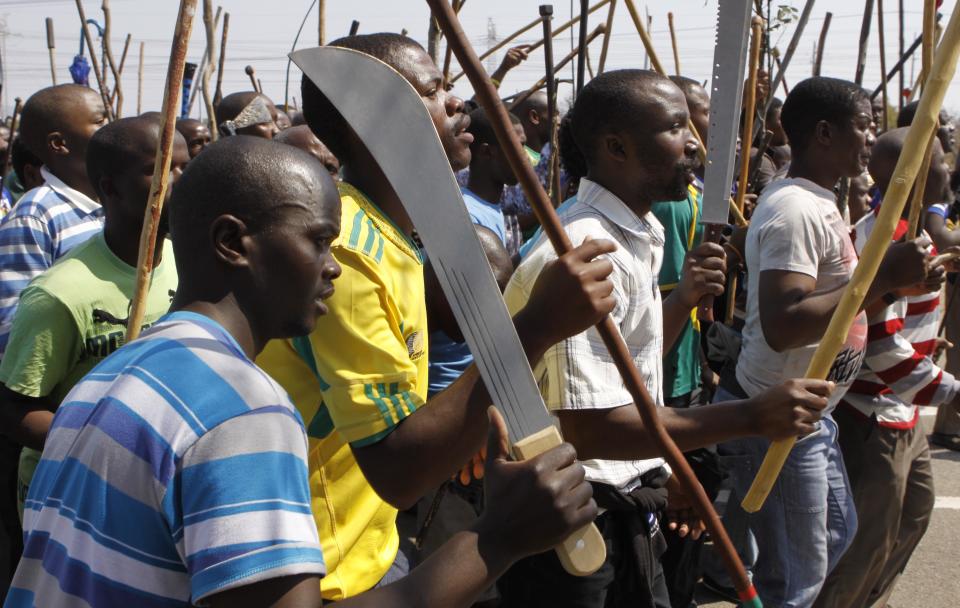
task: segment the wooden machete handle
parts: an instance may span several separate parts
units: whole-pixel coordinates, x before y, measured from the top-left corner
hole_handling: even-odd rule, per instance
[[[606,558],[605,542],[595,524],[591,523],[572,534],[559,545],[555,549],[562,565],[567,572],[575,576],[585,576],[596,572],[602,565]],[[527,460],[562,444],[563,440],[555,426],[550,426],[513,444],[514,454],[521,460]]]

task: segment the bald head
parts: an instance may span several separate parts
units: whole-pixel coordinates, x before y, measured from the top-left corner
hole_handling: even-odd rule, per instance
[[[549,122],[549,107],[547,94],[542,91],[537,91],[524,100],[512,107],[510,111],[519,118],[530,146],[538,151],[550,140],[551,128]]]
[[[235,130],[237,135],[251,135],[271,139],[279,130],[276,125],[278,114],[277,108],[269,98],[262,94],[255,91],[246,91],[233,93],[224,97],[215,108],[215,115],[222,135],[233,135],[230,131],[223,128],[224,124],[230,121],[236,121],[247,108],[255,101],[259,100],[263,105],[260,112],[248,112],[242,125],[238,125]]]
[[[105,109],[99,96],[90,88],[74,84],[64,84],[39,90],[30,97],[24,105],[21,116],[20,135],[28,149],[47,164],[51,154],[48,143],[49,135],[53,133],[78,133],[86,125],[94,125],[98,127],[105,122]],[[85,150],[86,141],[82,143]]]
[[[281,131],[274,137],[274,141],[296,147],[317,159],[324,166],[334,179],[338,179],[340,166],[339,161],[327,147],[306,125],[299,125]]]

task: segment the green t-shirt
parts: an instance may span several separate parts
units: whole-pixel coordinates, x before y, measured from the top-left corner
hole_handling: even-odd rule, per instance
[[[695,187],[689,186],[687,199],[681,201],[654,203],[651,210],[663,226],[665,235],[664,259],[658,279],[661,292],[665,297],[679,282],[686,253],[700,242],[702,235],[702,225],[700,221],[700,209],[701,195]],[[681,333],[664,360],[664,397],[670,398],[687,394],[700,386],[701,380],[699,329],[695,310],[693,310]]]
[[[28,397],[45,397],[58,405],[76,383],[101,361],[124,344],[129,307],[136,281],[136,270],[116,257],[106,245],[102,231],[57,261],[50,269],[37,277],[22,291],[5,353],[0,364],[0,380],[8,389]],[[153,273],[143,326],[150,326],[168,311],[178,280],[171,243],[168,239],[164,244],[162,261]],[[21,503],[41,454],[25,447],[21,454],[19,475]]]

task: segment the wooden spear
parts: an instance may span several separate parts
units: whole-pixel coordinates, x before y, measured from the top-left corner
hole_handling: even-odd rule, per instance
[[[82,2],[82,0],[75,0],[81,24],[81,28],[88,48],[90,53],[91,64],[106,113],[109,120],[113,121],[116,117],[106,89],[99,63],[91,35],[87,27],[87,21]]]
[[[598,75],[604,72],[609,46],[611,38],[616,6],[616,0],[611,0],[606,23],[600,57],[598,62],[597,73]]]
[[[700,517],[705,521],[716,546],[720,551],[743,602],[751,607],[761,605],[727,534],[709,499],[683,455],[668,434],[659,418],[656,407],[621,335],[609,315],[596,327],[611,355],[650,435],[670,465],[684,489],[693,499]],[[479,101],[489,117],[501,146],[545,232],[559,255],[571,251],[572,245],[532,167],[528,162],[496,90],[489,81],[476,55],[470,46],[449,4],[444,0],[427,0],[439,22],[460,63],[466,71]]]
[[[116,118],[120,118],[122,114],[123,93],[120,81],[120,74],[112,52],[112,45],[111,41],[112,29],[112,21],[109,0],[102,0],[102,9],[104,16],[104,31],[102,39],[102,43],[103,53],[110,70],[112,74],[115,85],[116,99],[116,106],[114,112]],[[108,95],[108,102],[113,101],[113,95]]]
[[[960,11],[953,11],[927,81],[927,89],[921,97],[915,117],[909,130],[873,230],[862,252],[850,282],[846,286],[828,327],[807,369],[807,378],[826,378],[872,283],[904,208],[905,203],[923,161],[921,154],[924,147],[936,130],[939,110],[942,105],[946,91],[955,72],[960,51]],[[760,509],[773,486],[796,440],[791,439],[773,442],[742,505],[747,512],[755,512]]]
[[[918,234],[927,178],[927,174],[929,170],[936,131],[935,130],[928,140],[923,159],[923,164],[917,177],[914,186],[909,215],[909,221],[908,238],[913,239]],[[935,0],[925,0],[924,5],[923,25],[922,64],[921,73],[919,81],[921,91],[925,91],[927,76],[930,72],[934,56],[936,20],[935,16],[936,10]]]
[[[54,27],[52,18],[46,17],[45,22],[47,43],[52,83],[55,87],[57,85],[55,51],[55,44]]]
[[[873,12],[874,0],[865,0],[864,10],[858,46],[858,52],[855,76],[855,84],[862,85],[864,75],[868,41],[871,25]]]
[[[825,43],[830,25],[832,21],[833,13],[828,11],[826,13],[819,37],[813,71],[813,76],[820,76],[821,72],[822,61]]]
[[[634,23],[643,44],[651,65],[656,72],[663,76],[667,75],[653,45],[652,40],[642,22],[633,0],[624,0],[626,6]],[[706,163],[706,149],[704,143],[692,121],[688,121],[688,127],[698,143],[698,153],[701,163]],[[735,222],[738,226],[747,226],[748,223],[731,196],[728,200],[731,214],[733,215]]]
[[[883,111],[883,125],[878,125],[878,132],[883,132],[888,128],[889,122],[889,117],[888,113],[889,103],[887,80],[885,76],[887,71],[886,65],[885,37],[883,0],[877,0],[877,13],[879,48],[879,56],[881,71],[881,80]]]
[[[143,84],[144,60],[144,51],[145,43],[141,41],[139,44],[139,54],[138,77],[137,113],[139,115],[142,109],[141,102],[142,102]]]
[[[547,83],[547,78],[543,77],[527,90],[515,97],[510,106],[510,110],[515,107],[527,99],[530,95],[544,87]],[[555,72],[559,72],[562,68],[572,61],[579,54],[579,46],[570,52],[554,66]],[[586,45],[588,45],[598,36],[603,33],[604,25],[600,24],[586,37]]]
[[[206,37],[206,63],[203,67],[203,72],[201,80],[201,91],[206,109],[208,125],[212,141],[217,141],[219,129],[218,130],[213,100],[211,96],[209,84],[217,61],[216,52],[216,25],[213,17],[212,0],[203,0],[203,20]]]
[[[4,153],[2,163],[0,163],[0,170],[3,170],[0,174],[0,193],[2,193],[6,176],[9,174],[12,154],[12,144],[17,131],[19,119],[23,104],[21,97],[15,97],[15,104],[11,120],[10,129],[10,136],[7,148]]]
[[[129,343],[139,335],[145,313],[149,286],[152,276],[159,222],[168,186],[177,112],[181,95],[185,60],[198,0],[181,0],[172,42],[164,92],[160,122],[160,139],[156,156],[149,197],[140,237],[137,270],[137,281],[128,322],[126,339]]]
[[[741,214],[744,210],[750,167],[750,154],[752,147],[752,137],[757,98],[756,93],[760,56],[760,51],[763,35],[763,19],[755,15],[751,22],[751,42],[748,67],[748,78],[746,86],[746,98],[743,110],[744,118],[741,139],[740,168],[736,198],[736,205]],[[737,276],[734,272],[730,278],[727,293],[725,323],[730,326],[734,318],[737,283]],[[761,162],[761,157],[757,156],[757,164]]]
[[[260,91],[257,80],[255,76],[255,69],[250,65],[246,65],[244,71],[248,76],[250,80],[252,87],[254,91],[259,93]]]
[[[586,71],[586,56],[587,46],[586,42],[589,10],[589,0],[580,0],[579,43],[577,61],[577,75],[575,89],[575,96],[579,95],[585,83]]]
[[[679,76],[682,74],[678,51],[678,46],[674,23],[674,16],[672,12],[668,12],[667,16],[672,48],[675,64],[675,74]]]
[[[121,56],[120,62],[117,70],[118,76],[117,80],[114,85],[114,88],[111,94],[111,102],[115,103],[118,107],[118,115],[122,104],[117,103],[120,84],[120,80],[123,74],[125,63],[128,53],[130,44],[132,39],[132,35],[129,32],[126,37],[124,47]]]
[[[450,85],[450,68],[452,57],[452,50],[448,44],[445,53],[442,73],[443,75],[443,81],[444,85]],[[454,12],[458,15],[466,0],[452,0]]]
[[[225,11],[223,19],[223,25],[222,29],[217,77],[214,98],[214,105],[219,104],[222,99],[222,85],[225,57],[225,53],[229,27],[230,13]]]

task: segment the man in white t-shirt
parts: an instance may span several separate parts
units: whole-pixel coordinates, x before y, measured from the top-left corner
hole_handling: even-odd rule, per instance
[[[811,78],[795,86],[784,103],[781,120],[794,154],[787,178],[768,186],[758,202],[747,237],[748,301],[742,348],[735,374],[725,373],[715,401],[753,396],[787,378],[802,377],[858,261],[847,227],[837,208],[833,187],[842,177],[857,177],[866,167],[873,141],[870,99],[860,87],[837,78]],[[855,378],[863,360],[867,331],[863,312],[855,320],[827,378],[836,384],[820,429],[797,443],[763,509],[748,520],[758,548],[753,580],[764,602],[784,608],[810,607],[829,572],[852,540],[857,521],[840,452],[836,445],[837,429],[829,413]],[[928,274],[923,242],[914,241],[890,247],[865,301],[869,304],[896,288],[923,282]],[[732,509],[739,510],[739,499],[746,493],[770,444],[765,439],[747,438],[721,444],[719,451],[733,483]]]

